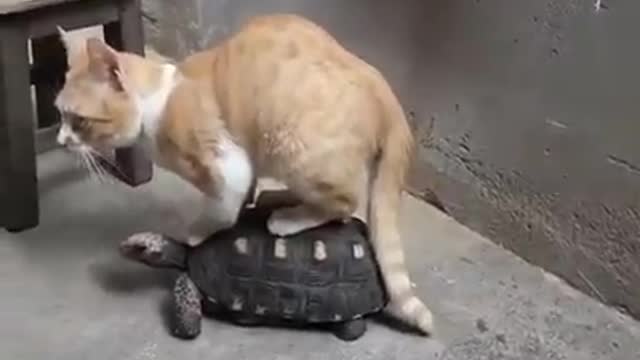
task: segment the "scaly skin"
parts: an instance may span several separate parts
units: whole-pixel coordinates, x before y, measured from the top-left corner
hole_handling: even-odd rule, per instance
[[[167,267],[172,268],[185,269],[186,263],[187,248],[183,245],[166,236],[156,233],[146,232],[132,235],[120,244],[120,251],[125,257],[145,264],[152,267]]]
[[[175,336],[185,339],[195,339],[201,332],[202,309],[200,293],[196,286],[186,273],[182,273],[175,282],[173,294],[174,300],[174,320],[172,326],[172,331]]]

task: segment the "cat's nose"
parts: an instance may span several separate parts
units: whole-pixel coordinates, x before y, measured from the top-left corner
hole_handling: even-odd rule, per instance
[[[74,140],[74,136],[69,127],[67,124],[63,124],[60,128],[57,135],[57,139],[56,139],[59,145],[66,146],[73,144]]]

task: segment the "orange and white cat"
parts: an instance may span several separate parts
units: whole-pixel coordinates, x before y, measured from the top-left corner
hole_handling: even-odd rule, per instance
[[[343,47],[321,27],[297,15],[279,14],[255,17],[219,45],[193,55],[175,65],[116,51],[97,38],[73,42],[61,31],[68,53],[69,69],[64,86],[55,102],[64,119],[57,139],[60,143],[79,152],[128,146],[141,139],[151,143],[151,156],[158,165],[175,173],[195,186],[204,194],[202,216],[194,222],[187,243],[196,245],[212,232],[233,225],[257,177],[271,177],[283,182],[291,192],[302,200],[303,205],[277,210],[268,221],[268,228],[275,235],[284,236],[337,219],[347,219],[358,207],[358,191],[363,179],[369,181],[368,221],[372,240],[390,299],[388,312],[425,333],[432,332],[432,314],[413,292],[398,227],[398,208],[413,149],[413,138],[401,105],[381,73]]]

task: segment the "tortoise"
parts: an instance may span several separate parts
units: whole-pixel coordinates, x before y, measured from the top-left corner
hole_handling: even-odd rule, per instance
[[[245,326],[274,325],[314,326],[328,328],[340,339],[350,342],[359,338],[366,332],[365,316],[379,312],[387,305],[388,299],[372,247],[368,240],[366,225],[355,216],[346,221],[335,221],[285,237],[278,238],[267,232],[266,221],[270,212],[286,203],[276,194],[262,193],[254,207],[244,207],[235,226],[215,233],[198,246],[189,247],[163,235],[150,233],[135,235],[120,243],[121,253],[126,257],[153,267],[177,268],[181,270],[173,289],[174,311],[171,332],[178,338],[193,339],[201,334],[201,315],[225,315],[234,323]]]

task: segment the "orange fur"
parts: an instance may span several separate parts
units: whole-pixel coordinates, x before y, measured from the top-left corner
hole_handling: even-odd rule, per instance
[[[127,129],[141,128],[137,136],[146,136],[152,140],[154,160],[160,165],[180,175],[204,193],[204,217],[194,222],[192,244],[200,242],[208,232],[231,226],[255,177],[266,176],[280,180],[303,201],[303,206],[275,211],[267,224],[273,233],[283,236],[332,220],[350,217],[358,206],[358,189],[364,176],[370,172],[371,177],[368,219],[376,252],[391,300],[389,311],[426,333],[432,329],[430,310],[413,294],[405,263],[397,221],[400,197],[413,149],[412,135],[399,102],[380,72],[344,48],[328,33],[316,24],[296,15],[256,16],[236,33],[217,46],[186,58],[173,70],[159,62],[113,51],[105,45],[91,40],[84,50],[70,57],[71,70],[57,102],[59,109],[93,119],[111,120],[112,138],[127,139],[118,141],[103,138],[102,142],[125,146],[135,139],[122,133]],[[92,137],[86,136],[83,142],[93,147]]]

